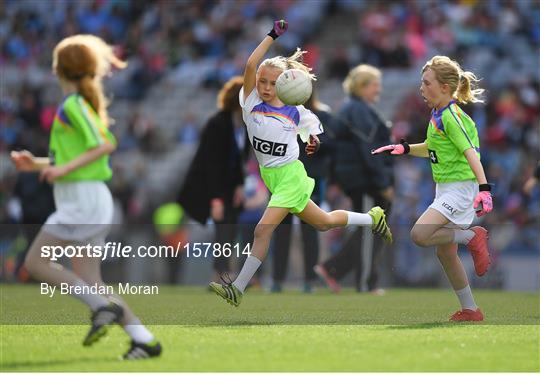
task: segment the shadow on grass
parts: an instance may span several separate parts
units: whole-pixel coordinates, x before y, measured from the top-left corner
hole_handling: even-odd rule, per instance
[[[238,321],[225,320],[221,321],[213,321],[205,323],[184,325],[190,327],[212,328],[213,327],[227,327],[231,328],[238,327],[261,326],[312,326],[316,325],[325,326],[349,326],[382,327],[386,329],[399,330],[417,329],[452,328],[474,325],[478,325],[480,323],[460,323],[460,324],[448,322],[436,322],[412,324],[392,325],[381,323],[344,323],[336,321],[337,322],[317,323],[292,323],[285,321],[252,321],[248,320]]]
[[[447,322],[430,322],[414,324],[400,325],[395,325],[387,326],[386,329],[397,330],[405,330],[426,329],[449,328],[457,328],[469,326],[473,326],[484,325],[484,323],[478,322],[460,322],[460,323],[445,321]]]
[[[90,363],[94,364],[99,363],[107,363],[118,362],[121,360],[113,358],[109,358],[87,357],[88,358],[70,359],[46,360],[20,361],[16,361],[11,363],[3,364],[5,363],[0,364],[0,371],[6,371],[19,369],[23,369],[32,370],[32,368],[40,369],[38,371],[45,371],[47,367],[57,365],[64,365],[86,363]],[[88,370],[90,373],[94,371],[89,366]]]

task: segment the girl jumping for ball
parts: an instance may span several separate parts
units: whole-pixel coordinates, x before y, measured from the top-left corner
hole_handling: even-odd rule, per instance
[[[295,214],[301,219],[321,231],[349,225],[360,226],[369,226],[375,234],[381,235],[386,241],[391,242],[392,236],[383,211],[380,207],[374,207],[367,213],[360,213],[338,210],[328,213],[319,208],[310,198],[314,187],[314,180],[307,175],[303,165],[299,160],[299,147],[296,139],[298,134],[307,145],[305,149],[308,155],[317,151],[320,144],[317,134],[324,132],[318,118],[303,106],[285,106],[276,95],[276,80],[283,71],[290,69],[301,69],[315,79],[309,68],[299,61],[305,52],[298,50],[290,57],[279,56],[264,60],[258,68],[259,63],[274,41],[287,30],[288,24],[283,20],[275,22],[272,29],[248,58],[244,73],[244,83],[240,95],[240,103],[249,138],[259,162],[261,177],[272,195],[268,205],[254,232],[254,240],[251,254],[246,260],[236,280],[222,284],[211,282],[210,288],[232,305],[236,306],[240,304],[246,286],[265,258],[273,232],[289,212]]]

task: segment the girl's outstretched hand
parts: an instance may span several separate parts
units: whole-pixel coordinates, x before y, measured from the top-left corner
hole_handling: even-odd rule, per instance
[[[12,161],[15,165],[16,169],[20,171],[34,171],[34,158],[33,154],[28,151],[24,150],[25,151],[12,151],[10,155]]]
[[[321,143],[319,139],[316,135],[310,135],[309,140],[305,148],[307,155],[312,155],[318,151],[320,147],[320,143]]]
[[[371,151],[371,154],[374,155],[382,153],[387,152],[394,155],[401,155],[409,153],[410,149],[410,147],[408,143],[403,139],[402,138],[400,144],[393,144],[380,147]]]

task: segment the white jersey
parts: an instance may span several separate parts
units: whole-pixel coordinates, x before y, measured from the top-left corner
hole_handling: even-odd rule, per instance
[[[244,121],[246,125],[249,139],[254,149],[259,165],[266,167],[276,167],[288,164],[298,159],[299,155],[299,148],[297,140],[298,134],[305,143],[309,140],[309,135],[316,135],[323,132],[322,126],[317,116],[303,106],[292,106],[274,107],[262,101],[255,87],[248,97],[244,101],[244,88],[242,87],[239,96]]]

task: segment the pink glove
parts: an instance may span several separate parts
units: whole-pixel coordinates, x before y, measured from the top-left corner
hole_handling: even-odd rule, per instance
[[[408,154],[410,151],[410,147],[408,143],[403,139],[401,139],[400,144],[394,144],[381,147],[371,151],[372,156],[373,155],[378,154],[385,152],[389,152],[391,154],[395,155],[399,155]]]
[[[388,152],[391,154],[397,155],[401,155],[405,153],[405,149],[403,145],[399,144],[393,144],[391,145],[387,145],[376,149],[371,151],[371,154],[376,155],[374,154],[379,154],[384,152]]]
[[[473,203],[473,207],[476,211],[476,216],[480,217],[492,211],[493,207],[491,192],[489,191],[480,191],[476,196]]]
[[[287,31],[288,27],[288,23],[284,20],[280,20],[278,21],[274,21],[274,25],[273,28],[267,35],[271,37],[275,40],[276,39]]]

